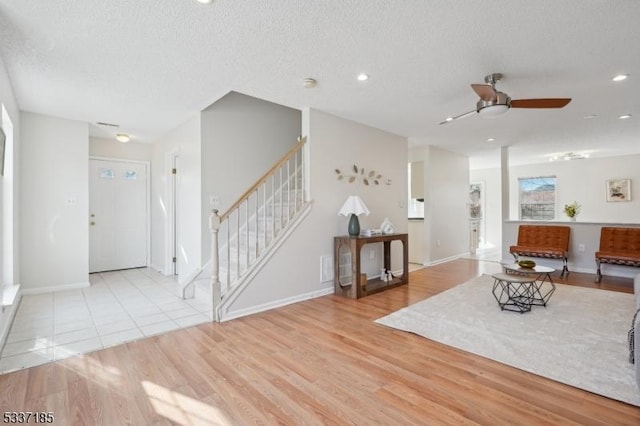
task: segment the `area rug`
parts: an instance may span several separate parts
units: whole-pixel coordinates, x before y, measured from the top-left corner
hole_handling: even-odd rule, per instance
[[[531,312],[523,314],[501,310],[492,294],[493,277],[484,275],[379,319],[377,323],[416,334],[520,369],[623,402],[640,406],[640,391],[636,383],[633,365],[628,362],[627,334],[635,311],[634,295],[629,294],[557,284],[557,288],[546,307],[534,306]]]

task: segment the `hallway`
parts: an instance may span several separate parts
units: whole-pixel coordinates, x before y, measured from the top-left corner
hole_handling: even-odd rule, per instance
[[[195,298],[183,300],[177,296],[177,280],[175,276],[166,277],[148,268],[90,274],[91,286],[83,289],[23,296],[5,344],[0,355],[0,374],[6,373],[82,354],[209,321],[211,314],[211,306],[206,289],[197,288]]]

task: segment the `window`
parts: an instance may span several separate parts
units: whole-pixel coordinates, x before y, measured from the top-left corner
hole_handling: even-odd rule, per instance
[[[546,177],[519,178],[519,198],[520,220],[553,220],[555,217],[555,200],[556,176],[549,176]]]

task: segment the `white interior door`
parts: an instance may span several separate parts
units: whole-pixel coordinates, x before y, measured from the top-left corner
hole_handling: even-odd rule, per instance
[[[147,164],[138,163],[90,159],[90,238],[89,271],[94,272],[123,269],[147,266],[147,199]]]

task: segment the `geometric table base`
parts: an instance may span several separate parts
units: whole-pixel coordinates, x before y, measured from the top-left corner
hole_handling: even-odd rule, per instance
[[[536,294],[540,292],[536,284],[536,279],[521,275],[513,275],[500,273],[493,275],[494,281],[492,292],[501,309],[504,310],[522,313],[531,311],[531,307],[537,302]]]

